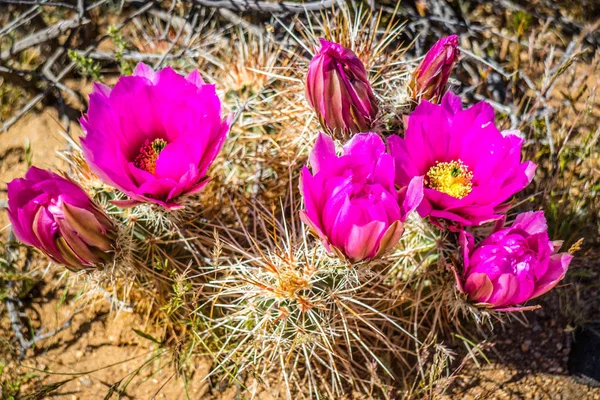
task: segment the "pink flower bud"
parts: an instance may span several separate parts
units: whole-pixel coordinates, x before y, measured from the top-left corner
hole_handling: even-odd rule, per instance
[[[441,39],[430,49],[421,63],[413,72],[409,85],[409,91],[411,98],[417,102],[424,100],[428,100],[435,103],[439,102],[445,92],[448,80],[454,66],[459,57],[458,42],[458,36],[454,35]]]
[[[305,209],[301,211],[301,218],[323,242],[328,251],[332,250],[354,262],[373,258],[396,245],[404,230],[404,222],[408,213],[415,209],[423,198],[422,177],[417,178],[407,186],[398,191],[394,184],[395,171],[393,158],[386,152],[386,145],[376,133],[363,133],[355,136],[345,145],[343,155],[337,157],[333,140],[324,134],[319,136],[310,157],[311,172],[305,167],[301,174],[300,188],[304,199]]]
[[[463,231],[460,236],[460,242],[463,250],[464,262],[463,280],[464,290],[470,300],[493,309],[506,309],[542,295],[554,287],[565,275],[573,255],[566,253],[557,253],[561,243],[549,241],[546,222],[543,212],[527,212],[517,216],[512,226],[497,231],[475,246],[473,236]]]
[[[113,245],[116,234],[115,226],[103,211],[87,195],[80,187],[71,181],[51,172],[34,167],[31,167],[24,178],[14,180],[8,184],[8,214],[16,237],[25,244],[36,247],[57,263],[65,265],[69,269],[76,271],[92,267],[110,261],[114,256]]]
[[[361,60],[349,49],[335,43],[320,39],[322,47],[310,62],[306,84],[306,96],[309,103],[316,113],[323,128],[330,133],[345,139],[352,134],[371,130],[378,111],[376,100],[368,79],[368,74]]]

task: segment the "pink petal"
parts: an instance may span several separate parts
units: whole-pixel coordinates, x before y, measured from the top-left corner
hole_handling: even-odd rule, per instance
[[[486,302],[491,304],[497,307],[511,305],[510,302],[511,298],[514,296],[518,289],[518,283],[517,278],[513,275],[508,273],[500,276],[493,284],[494,290],[492,294]]]
[[[344,247],[345,254],[353,261],[357,262],[374,256],[377,252],[379,239],[385,228],[385,223],[378,221],[373,221],[363,226],[359,226],[355,225],[351,227]]]
[[[456,114],[462,110],[462,102],[461,98],[452,92],[448,91],[443,97],[441,102],[441,106],[447,111],[452,114]]]
[[[317,138],[313,150],[310,155],[309,159],[309,163],[312,169],[314,175],[316,175],[322,168],[327,166],[331,159],[337,158],[335,150],[335,145],[332,139],[328,136],[323,133],[320,133]]]
[[[201,88],[201,86],[205,84],[198,70],[194,70],[188,74],[185,78],[187,81],[193,84],[199,88]]]
[[[522,276],[515,279],[518,283],[516,293],[506,302],[510,305],[519,304],[524,302],[530,299],[534,290],[535,285],[534,282],[533,277]]]
[[[416,209],[421,203],[424,197],[424,176],[417,176],[412,178],[408,186],[400,190],[400,196],[402,220],[406,220],[406,216]]]
[[[104,84],[100,83],[94,83],[92,93],[96,94],[103,97],[107,99],[110,97],[111,89],[111,88]]]
[[[143,63],[144,62],[139,62],[141,63],[138,63],[134,70],[132,75],[142,77],[147,79],[151,82],[155,84],[157,79],[156,78],[156,74],[154,70],[149,66]]]
[[[537,212],[527,212],[518,214],[515,220],[512,225],[512,228],[518,228],[523,230],[532,235],[546,232],[548,228],[544,214],[541,210]]]
[[[554,255],[550,258],[550,262],[547,273],[540,279],[536,283],[536,288],[530,298],[534,298],[546,293],[557,285],[565,276],[573,256],[568,253],[559,253]]]
[[[414,166],[411,156],[411,152],[406,147],[405,141],[397,135],[392,135],[388,138],[388,142],[390,149],[390,153],[394,158],[396,173],[395,183],[399,186],[403,187],[407,185],[413,177],[421,175],[426,171],[420,171]]]
[[[394,247],[399,241],[404,231],[404,224],[400,221],[395,221],[390,225],[381,238],[378,247],[375,257],[381,256],[388,250]]]
[[[475,302],[486,303],[491,296],[493,292],[494,287],[492,283],[486,274],[478,273],[473,273],[468,276],[464,285],[464,289],[468,294],[470,299]]]
[[[470,263],[470,255],[474,248],[474,237],[469,233],[463,230],[461,230],[459,234],[459,244],[462,250],[463,264],[463,272],[462,276],[464,280],[466,275],[469,271]]]

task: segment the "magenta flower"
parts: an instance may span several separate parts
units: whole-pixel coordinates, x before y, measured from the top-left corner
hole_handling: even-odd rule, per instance
[[[370,131],[378,111],[375,97],[368,79],[368,74],[362,62],[352,51],[338,44],[320,38],[321,48],[310,62],[306,83],[306,97],[310,105],[316,113],[323,128],[332,134],[345,138],[354,133]]]
[[[337,157],[333,140],[324,134],[320,134],[309,159],[313,174],[306,167],[302,170],[300,187],[306,209],[301,211],[301,218],[322,241],[328,251],[334,250],[354,262],[369,259],[379,255],[396,244],[404,231],[404,222],[408,213],[418,205],[422,198],[422,178],[417,177],[399,191],[394,186],[394,161],[386,151],[385,144],[376,133],[362,133],[353,137],[344,147],[343,155]]]
[[[66,266],[70,269],[76,271],[92,267],[110,261],[113,257],[113,245],[117,229],[103,211],[87,195],[80,187],[71,181],[51,172],[31,167],[24,178],[14,180],[8,184],[8,215],[17,238],[25,244],[38,248],[55,262]]]
[[[405,138],[394,135],[389,138],[390,151],[396,162],[396,185],[405,186],[415,177],[424,177],[424,199],[417,209],[422,217],[429,216],[435,224],[440,219],[448,220],[452,229],[452,224],[462,226],[476,225],[500,218],[505,208],[501,204],[528,185],[533,178],[536,166],[533,162],[520,163],[523,140],[513,131],[500,132],[494,124],[494,111],[488,103],[481,102],[465,110],[461,109],[461,99],[450,92],[444,96],[441,106],[425,101],[419,104],[408,120]]]
[[[489,308],[510,311],[512,307],[539,296],[554,288],[565,275],[572,257],[569,253],[556,253],[562,243],[549,241],[546,222],[543,212],[527,212],[517,216],[512,226],[497,231],[475,246],[473,236],[463,231],[460,235],[460,242],[463,250],[464,264],[463,277],[464,287],[458,287],[467,294],[470,300]]]
[[[157,203],[168,209],[179,208],[181,197],[200,191],[207,182],[206,172],[220,150],[230,127],[231,119],[221,120],[221,103],[216,94],[214,85],[204,84],[198,72],[194,71],[185,77],[178,75],[169,67],[155,73],[150,67],[140,62],[131,76],[122,76],[113,89],[101,84],[96,84],[91,95],[88,113],[82,118],[81,123],[86,135],[81,141],[85,157],[91,168],[104,182],[117,188],[132,199],[116,203],[123,206],[133,205],[143,202]]]
[[[458,59],[460,53],[458,49],[458,36],[453,35],[441,39],[430,49],[421,63],[414,71],[409,82],[409,91],[412,98],[416,101],[427,100],[437,104],[445,92],[448,80],[454,66]]]

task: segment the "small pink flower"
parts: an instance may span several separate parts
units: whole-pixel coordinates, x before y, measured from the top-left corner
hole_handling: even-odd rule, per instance
[[[221,117],[221,103],[216,94],[214,85],[205,84],[196,70],[183,78],[169,67],[155,73],[150,67],[140,62],[131,76],[122,76],[113,89],[97,83],[91,96],[88,113],[80,121],[86,135],[81,141],[85,157],[92,170],[106,183],[117,188],[132,199],[116,203],[122,205],[133,205],[143,202],[152,202],[169,209],[181,207],[179,201],[182,197],[200,191],[207,182],[206,172],[222,147],[230,126],[230,119],[223,121]]]
[[[415,177],[422,177],[424,182],[424,199],[417,210],[422,217],[429,216],[435,224],[441,219],[458,226],[476,225],[501,218],[504,207],[502,203],[527,186],[533,178],[536,166],[533,162],[521,162],[521,148],[524,140],[513,131],[499,132],[494,123],[494,109],[483,101],[463,111],[460,98],[449,92],[443,98],[441,106],[425,101],[419,104],[409,118],[405,138],[393,135],[389,139],[390,151],[396,161],[396,185],[405,186]]]
[[[25,244],[38,248],[54,261],[76,271],[96,266],[109,261],[113,258],[113,246],[116,235],[116,228],[106,215],[87,195],[81,188],[71,181],[51,172],[31,167],[24,178],[14,180],[8,184],[8,215],[16,237]]]
[[[394,184],[394,162],[391,156],[387,154],[385,144],[376,133],[362,133],[353,137],[344,147],[343,155],[337,157],[333,140],[324,134],[320,134],[310,157],[311,172],[306,167],[302,170],[300,187],[306,209],[301,211],[301,218],[323,242],[328,251],[335,250],[353,262],[369,259],[377,256],[396,245],[404,230],[404,222],[408,213],[418,205],[422,198],[422,178],[416,178],[398,192]]]
[[[310,105],[316,113],[323,128],[333,135],[343,138],[347,137],[354,133],[370,131],[377,115],[378,109],[375,97],[368,79],[368,74],[361,60],[349,49],[321,38],[321,48],[310,62],[306,84],[306,97]]]
[[[435,103],[439,102],[446,90],[448,80],[454,66],[458,59],[460,53],[458,49],[458,36],[452,35],[441,39],[430,49],[421,63],[414,71],[409,82],[409,91],[411,96],[415,101],[428,100]]]
[[[510,311],[513,306],[542,295],[557,285],[564,277],[573,256],[567,253],[556,253],[562,243],[549,241],[546,222],[543,212],[529,212],[519,214],[511,226],[497,231],[475,246],[473,236],[463,230],[460,235],[460,241],[463,251],[464,267],[462,279],[464,290],[470,300],[490,308]]]

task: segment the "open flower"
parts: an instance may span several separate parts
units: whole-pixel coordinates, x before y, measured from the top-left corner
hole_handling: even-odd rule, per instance
[[[514,130],[501,132],[495,126],[493,108],[485,102],[481,102],[465,110],[461,109],[460,98],[449,92],[444,97],[440,106],[424,101],[419,104],[408,120],[405,138],[394,135],[389,138],[390,151],[396,161],[396,185],[405,186],[416,176],[424,178],[424,199],[417,210],[422,217],[430,216],[433,222],[443,219],[450,221],[450,227],[476,225],[501,218],[502,204],[514,194],[527,186],[533,178],[536,166],[533,162],[521,162],[520,154],[523,141]]]
[[[458,45],[458,36],[452,35],[440,39],[435,44],[427,53],[420,65],[414,70],[408,86],[411,97],[417,102],[424,100],[428,100],[435,103],[439,102],[445,92],[448,80],[454,66],[458,59],[459,54]]]
[[[24,178],[14,180],[8,184],[8,215],[16,237],[25,244],[36,247],[57,263],[62,264],[75,271],[93,267],[111,260],[114,256],[113,247],[117,229],[106,215],[87,195],[80,187],[71,181],[51,172],[31,167]]]
[[[301,218],[323,242],[328,251],[334,250],[354,262],[372,258],[379,255],[396,244],[404,231],[404,222],[408,213],[418,205],[422,198],[422,178],[417,177],[408,185],[397,192],[394,183],[394,162],[380,137],[374,133],[362,133],[353,137],[344,147],[343,155],[337,157],[333,140],[324,134],[320,134],[310,157],[311,172],[306,167],[302,170],[300,187],[306,209],[301,211]]]
[[[169,67],[155,73],[150,67],[140,62],[131,76],[122,76],[113,89],[101,84],[95,84],[90,100],[88,113],[82,118],[81,123],[86,135],[81,141],[85,157],[91,168],[104,182],[117,188],[132,199],[118,204],[123,206],[132,205],[142,202],[153,202],[170,209],[180,207],[179,198],[197,192],[207,183],[206,171],[222,147],[230,126],[230,119],[223,121],[221,117],[221,104],[213,85],[204,84],[198,72],[194,71],[185,77],[179,75]]]
[[[368,79],[368,74],[362,62],[351,50],[339,45],[320,38],[321,48],[310,62],[306,83],[306,97],[310,105],[316,113],[323,128],[335,136],[346,138],[354,133],[369,131],[377,115],[378,109],[375,97]]]
[[[546,222],[543,212],[526,212],[518,215],[511,226],[497,231],[475,246],[473,236],[464,231],[459,235],[463,252],[464,266],[461,289],[467,294],[470,300],[488,308],[509,310],[514,306],[544,294],[555,286],[565,275],[572,257],[569,253],[556,253],[562,243],[549,241]]]

